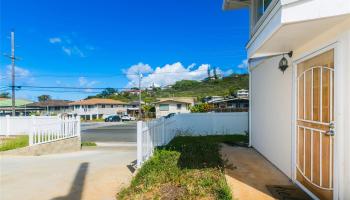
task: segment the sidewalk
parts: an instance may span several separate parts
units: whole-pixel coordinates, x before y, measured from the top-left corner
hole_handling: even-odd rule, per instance
[[[259,199],[260,200],[289,199],[296,199],[300,200],[305,199],[310,199],[307,195],[292,183],[287,177],[253,149],[242,147],[235,147],[222,144],[221,154],[224,160],[227,160],[227,166],[225,169],[225,175],[232,192],[234,199],[245,200]]]

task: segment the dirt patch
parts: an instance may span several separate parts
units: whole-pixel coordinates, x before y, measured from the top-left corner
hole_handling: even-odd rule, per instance
[[[184,188],[183,188],[168,184],[166,184],[161,187],[159,191],[161,195],[160,199],[165,200],[172,200],[181,199],[183,198],[186,191]]]

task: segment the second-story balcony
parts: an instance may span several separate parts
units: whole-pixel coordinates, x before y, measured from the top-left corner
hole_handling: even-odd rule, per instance
[[[248,57],[251,58],[268,56],[291,51],[314,39],[315,35],[326,31],[350,18],[350,1],[346,0],[259,0],[224,0],[224,9],[228,10],[249,7],[250,13],[250,39],[247,44]]]

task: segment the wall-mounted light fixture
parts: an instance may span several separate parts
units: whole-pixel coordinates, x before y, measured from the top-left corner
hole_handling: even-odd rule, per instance
[[[283,56],[279,63],[279,68],[284,74],[284,71],[288,68],[289,64],[288,66],[288,61],[285,57],[285,54],[284,53],[282,54]],[[293,51],[290,51],[290,52],[286,54],[291,58],[293,54]]]

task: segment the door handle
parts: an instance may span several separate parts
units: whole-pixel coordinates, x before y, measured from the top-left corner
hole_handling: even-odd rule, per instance
[[[335,126],[334,122],[330,122],[329,124],[329,128],[328,132],[327,130],[325,134],[329,136],[334,136],[335,134]]]

